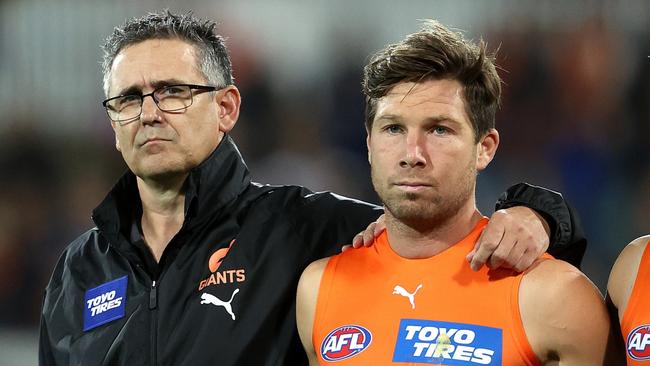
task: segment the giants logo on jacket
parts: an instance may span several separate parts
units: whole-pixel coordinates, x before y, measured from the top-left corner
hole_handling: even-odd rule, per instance
[[[230,243],[228,247],[216,250],[210,257],[208,261],[208,267],[212,273],[206,278],[200,281],[198,287],[199,292],[208,286],[213,285],[217,285],[225,283],[245,282],[245,269],[234,269],[218,271],[218,270],[227,254],[235,242],[234,238]]]
[[[650,360],[650,325],[646,324],[638,327],[631,331],[628,335],[626,344],[627,352],[630,357],[635,360]]]
[[[393,362],[425,363],[432,363],[442,365],[468,366],[473,365],[502,365],[502,329],[469,324],[411,319],[402,319],[400,325],[393,357]]]

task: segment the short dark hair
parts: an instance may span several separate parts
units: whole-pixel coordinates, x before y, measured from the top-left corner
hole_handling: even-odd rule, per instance
[[[366,99],[366,109],[365,124],[370,133],[375,116],[377,100],[385,95],[398,84],[404,82],[418,82],[441,79],[451,79],[459,81],[462,85],[466,111],[474,128],[476,142],[495,125],[495,115],[500,102],[501,82],[494,63],[495,54],[486,54],[486,44],[482,40],[477,44],[465,39],[461,33],[453,32],[435,20],[425,20],[421,30],[408,36],[399,43],[391,44],[376,53],[364,68],[363,89]]]
[[[111,67],[117,54],[126,47],[151,39],[178,39],[189,43],[195,46],[197,53],[198,68],[203,74],[207,81],[216,86],[224,86],[233,84],[232,65],[223,37],[215,33],[216,23],[212,21],[198,19],[190,12],[180,15],[174,14],[167,10],[157,13],[150,13],[142,17],[129,19],[123,25],[116,27],[111,35],[106,40],[102,47],[103,53],[102,69],[103,75],[103,87],[107,98]]]

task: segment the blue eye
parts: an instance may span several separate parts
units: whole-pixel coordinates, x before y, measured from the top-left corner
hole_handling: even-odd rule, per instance
[[[384,127],[384,131],[386,131],[391,134],[396,134],[402,132],[402,127],[398,125],[389,125]]]
[[[434,134],[439,135],[444,135],[448,133],[449,131],[450,130],[446,127],[442,126],[435,126],[432,130]]]

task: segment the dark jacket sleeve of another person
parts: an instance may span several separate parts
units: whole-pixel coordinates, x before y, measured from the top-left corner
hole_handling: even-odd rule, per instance
[[[548,252],[556,258],[564,260],[579,268],[587,246],[587,240],[576,212],[564,199],[561,193],[525,183],[520,183],[510,187],[501,196],[496,204],[496,210],[522,205],[532,208],[543,216],[548,222],[550,229],[550,244]]]

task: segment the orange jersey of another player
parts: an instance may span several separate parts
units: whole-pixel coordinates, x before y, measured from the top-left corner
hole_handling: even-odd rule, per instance
[[[621,328],[623,336],[626,341],[626,356],[628,365],[650,365],[650,242],[645,247],[639,266],[633,289],[623,316],[621,322]]]
[[[489,271],[485,268],[477,272],[471,270],[465,256],[473,247],[488,220],[483,218],[467,237],[443,252],[427,259],[405,259],[393,251],[384,232],[372,247],[346,251],[330,259],[322,276],[316,308],[312,341],[321,364],[328,364],[333,361],[343,365],[428,364],[451,365],[539,365],[538,361],[526,337],[520,317],[518,295],[522,275],[506,270]]]

